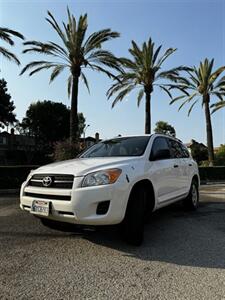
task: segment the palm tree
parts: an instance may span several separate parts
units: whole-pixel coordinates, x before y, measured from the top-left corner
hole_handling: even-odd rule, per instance
[[[170,55],[176,51],[176,49],[172,48],[167,49],[163,55],[158,58],[162,46],[159,46],[155,51],[154,44],[150,38],[147,43],[145,41],[141,48],[132,40],[132,48],[128,49],[133,59],[121,58],[120,60],[125,70],[121,72],[117,77],[118,79],[107,92],[108,99],[117,94],[112,104],[112,108],[117,103],[122,100],[132,91],[137,88],[139,89],[137,100],[138,107],[144,95],[145,95],[145,133],[147,134],[151,133],[151,96],[154,86],[158,86],[172,98],[172,97],[168,89],[158,81],[163,79],[175,81],[181,70],[186,68],[182,66],[165,71],[161,71],[161,67],[163,63]]]
[[[78,91],[79,81],[81,77],[89,92],[89,87],[87,79],[83,71],[85,67],[104,73],[110,77],[115,77],[109,70],[110,68],[120,70],[119,62],[116,58],[110,51],[104,50],[102,48],[103,43],[115,38],[119,37],[119,33],[111,30],[112,29],[105,29],[92,33],[89,37],[85,39],[86,32],[88,27],[87,20],[87,14],[81,15],[78,22],[77,21],[67,7],[68,19],[68,23],[60,27],[52,14],[48,11],[47,21],[54,29],[61,41],[61,45],[51,41],[44,43],[37,41],[28,41],[23,44],[29,47],[22,52],[25,53],[31,52],[43,54],[50,56],[54,59],[53,61],[43,60],[33,61],[26,65],[21,72],[21,74],[29,70],[29,74],[30,76],[42,70],[52,69],[50,80],[51,83],[64,69],[69,69],[68,85],[68,96],[71,96],[70,132],[70,138],[71,142],[75,142],[78,137],[78,119],[77,115],[78,97]]]
[[[171,104],[179,100],[182,100],[182,104],[180,105],[179,110],[186,104],[191,104],[188,113],[189,116],[191,112],[196,103],[201,102],[203,108],[204,106],[206,125],[207,141],[209,161],[210,165],[213,165],[214,158],[213,141],[213,136],[211,120],[210,109],[210,105],[211,97],[218,97],[222,104],[223,97],[225,94],[225,77],[223,77],[218,81],[216,82],[217,79],[225,69],[225,66],[223,66],[214,71],[213,70],[214,59],[210,60],[206,59],[202,63],[201,61],[198,68],[194,67],[191,69],[186,71],[188,76],[186,78],[178,79],[178,82],[174,84],[171,84],[169,89],[178,89],[186,94],[183,95],[174,99],[169,103]],[[216,104],[215,109],[220,108],[219,104]]]
[[[14,45],[14,41],[13,41],[11,36],[13,36],[17,37],[21,39],[24,39],[24,36],[18,32],[7,28],[0,27],[0,39],[6,42],[7,43],[12,46]],[[1,46],[0,47],[0,54],[4,55],[3,56],[11,61],[15,62],[18,66],[20,63],[20,62],[16,56],[16,55],[11,52],[5,48]]]

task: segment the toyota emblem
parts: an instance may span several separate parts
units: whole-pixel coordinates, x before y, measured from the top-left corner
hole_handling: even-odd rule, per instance
[[[52,178],[49,176],[47,176],[43,178],[42,182],[43,186],[48,187],[52,184]]]

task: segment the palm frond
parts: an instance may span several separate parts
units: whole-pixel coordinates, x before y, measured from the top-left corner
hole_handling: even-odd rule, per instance
[[[186,95],[181,95],[183,96],[179,96],[171,99],[173,100],[169,102],[171,103],[169,103],[170,105],[174,103],[179,100],[186,98]]]
[[[188,111],[188,116],[190,116],[190,114],[193,109],[195,105],[199,100],[198,98],[197,100],[195,100],[193,104],[191,106]]]
[[[225,100],[221,101],[220,101],[216,103],[211,105],[211,108],[213,108],[212,113],[214,113],[218,110],[222,108],[225,108]]]
[[[141,89],[138,94],[137,102],[137,106],[139,107],[142,99],[144,95],[144,91],[145,90]]]
[[[3,27],[0,27],[0,39],[4,40],[6,42],[11,45],[14,45],[14,41],[13,41],[11,36],[14,36],[19,38],[23,40],[24,40],[24,36],[20,33],[11,29]]]
[[[57,57],[63,60],[65,60],[69,63],[70,63],[69,56],[65,49],[55,43],[52,42],[44,43],[37,41],[26,41],[28,42],[24,42],[24,46],[30,46],[30,47],[23,50],[23,53],[36,53],[48,55]]]
[[[196,92],[192,94],[192,95],[187,98],[186,99],[179,107],[178,110],[179,112],[183,106],[191,101],[198,93]]]
[[[32,62],[31,62],[25,66],[22,70],[20,74],[21,75],[25,72],[31,69],[36,69],[34,68],[38,67],[45,65],[49,65],[48,64],[52,65],[53,63],[48,61],[34,61]],[[54,67],[55,65],[55,64],[53,65]]]
[[[210,84],[211,84],[218,78],[221,73],[225,71],[225,66],[223,66],[218,69],[213,73],[211,75],[209,79]]]
[[[88,58],[87,56],[87,61],[90,63],[96,63],[104,65],[110,68],[115,69],[120,72],[122,72],[122,68],[121,68],[119,60],[109,51],[103,50],[97,50],[99,51],[94,51]]]
[[[224,98],[223,97],[225,96],[225,92],[217,92],[215,91],[210,93],[213,95],[214,95],[219,98],[220,101],[223,101]]]
[[[92,33],[88,38],[84,44],[83,49],[84,49],[84,53],[85,55],[89,53],[91,51],[96,49],[101,48],[101,47],[103,43],[115,38],[117,38],[121,35],[117,32],[113,31],[110,30],[112,29],[105,29],[97,32]]]
[[[89,86],[88,81],[84,73],[82,71],[81,73],[81,77],[90,95],[90,90]]]
[[[119,60],[122,66],[129,69],[133,70],[137,70],[138,68],[137,64],[133,61],[132,60],[127,58],[122,57],[120,58],[119,59]]]
[[[108,99],[112,97],[114,94],[127,87],[131,84],[130,82],[126,81],[120,81],[122,82],[115,81],[117,82],[113,84],[108,90],[106,94]]]
[[[0,39],[11,45],[11,46],[14,45],[14,41],[12,39],[9,34],[3,31],[2,32],[0,28]]]
[[[68,61],[69,56],[68,53],[64,48],[59,45],[55,43],[50,41],[49,43],[48,41],[49,45],[52,45],[54,47],[55,51],[63,55],[64,55],[64,56]]]
[[[95,70],[105,74],[111,79],[112,78],[116,80],[119,80],[119,78],[111,72],[98,65],[89,63],[88,64],[92,70]]]
[[[156,64],[158,68],[160,68],[163,62],[173,53],[178,49],[175,48],[170,48],[166,50],[162,57],[158,60]]]
[[[50,77],[50,81],[49,82],[51,83],[65,68],[65,66],[63,65],[56,65],[53,70]]]
[[[47,18],[46,19],[46,20],[53,28],[57,33],[63,42],[66,47],[68,46],[66,37],[64,33],[58,24],[54,17],[49,10],[48,13],[47,11],[49,17]]]
[[[72,82],[73,78],[71,74],[68,78],[68,83],[67,88],[68,98],[70,98],[72,86]]]
[[[140,66],[144,65],[143,64],[143,54],[142,52],[136,43],[136,42],[132,40],[132,47],[134,48],[130,48],[129,51],[133,57],[136,64]]]
[[[112,109],[118,102],[123,100],[125,96],[129,94],[135,86],[134,85],[130,85],[124,89],[118,93],[118,94],[114,100],[112,104]]]
[[[74,16],[72,16],[73,31],[72,31],[73,33],[76,32],[76,49],[78,52],[83,43],[87,29],[88,26],[87,21],[87,14],[83,15],[81,15],[78,22],[77,31],[75,31],[76,29],[76,22]]]
[[[169,99],[173,99],[172,95],[168,89],[164,86],[163,85],[159,85],[159,86],[163,91],[167,93],[167,95],[171,98]]]
[[[168,84],[164,85],[167,86],[169,90],[177,90],[183,93],[188,96],[190,95],[188,91],[188,89],[192,89],[192,88],[185,84]]]
[[[158,56],[159,53],[162,47],[162,45],[160,45],[155,52],[153,57],[152,64],[154,65]]]
[[[18,65],[20,65],[20,62],[16,56],[16,55],[11,52],[5,48],[4,47],[0,47],[0,52],[6,59],[11,60],[17,64]]]

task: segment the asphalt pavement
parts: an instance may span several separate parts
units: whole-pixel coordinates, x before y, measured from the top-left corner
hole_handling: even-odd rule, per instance
[[[201,203],[198,212],[185,212],[180,205],[174,205],[154,213],[149,223],[145,229],[145,241],[141,247],[133,247],[126,244],[122,241],[116,227],[102,228],[96,231],[74,229],[69,232],[56,231],[43,227],[37,218],[19,209],[19,201],[18,197],[1,196],[0,201],[0,299],[77,299],[169,299],[173,300],[192,299],[225,299],[225,185],[209,185],[201,187]]]

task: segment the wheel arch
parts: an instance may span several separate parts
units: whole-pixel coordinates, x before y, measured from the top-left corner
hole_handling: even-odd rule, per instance
[[[195,181],[197,182],[198,186],[200,186],[200,180],[198,175],[196,174],[195,174],[192,179],[192,182]]]
[[[128,205],[130,200],[131,202],[131,195],[139,188],[144,188],[147,190],[148,194],[147,209],[146,208],[147,213],[149,213],[153,211],[156,205],[156,200],[154,188],[152,182],[148,179],[144,179],[137,181],[132,187],[130,192],[129,195],[126,207],[126,212]]]

